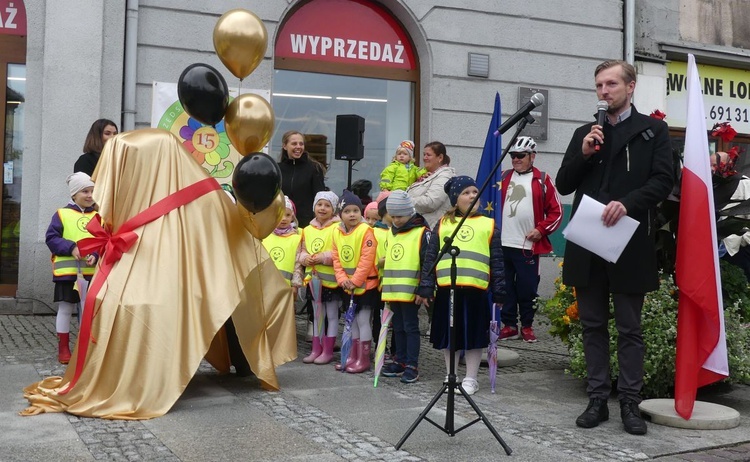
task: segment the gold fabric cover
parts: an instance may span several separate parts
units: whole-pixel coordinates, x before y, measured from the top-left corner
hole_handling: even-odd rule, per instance
[[[65,394],[59,393],[71,379],[78,359],[78,344],[64,377],[50,377],[23,389],[31,405],[22,415],[64,411],[83,416],[119,419],[147,419],[162,415],[170,409],[186,387],[211,347],[209,358],[220,370],[228,370],[227,344],[222,328],[227,318],[232,317],[242,349],[253,371],[267,389],[279,389],[274,367],[294,359],[297,351],[292,293],[260,242],[243,228],[237,208],[220,188],[208,193],[136,230],[139,238],[115,265],[96,298],[91,341],[80,380]],[[183,148],[175,136],[160,129],[145,129],[120,134],[106,144],[93,177],[96,184],[94,194],[103,222],[117,232],[120,225],[154,203],[179,190],[207,177],[206,173]]]

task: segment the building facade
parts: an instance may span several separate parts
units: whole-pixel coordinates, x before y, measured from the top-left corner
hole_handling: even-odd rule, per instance
[[[672,62],[685,62],[685,52],[695,52],[698,62],[743,71],[750,65],[740,37],[747,34],[735,12],[743,9],[742,1],[614,0],[552,2],[543,1],[431,0],[218,0],[210,2],[175,0],[71,0],[63,3],[43,0],[0,0],[0,20],[7,21],[4,9],[24,9],[25,35],[16,33],[13,44],[0,41],[0,55],[7,78],[23,75],[21,92],[7,80],[6,116],[16,95],[13,149],[6,140],[0,273],[0,295],[11,296],[13,311],[44,312],[52,299],[49,253],[43,238],[51,215],[68,201],[65,181],[79,155],[91,122],[102,117],[119,122],[121,131],[158,126],[167,119],[157,103],[155,82],[174,85],[187,65],[204,62],[220,71],[235,94],[251,91],[270,95],[277,125],[267,151],[275,158],[280,154],[282,133],[291,128],[308,134],[308,150],[328,165],[327,185],[338,194],[347,183],[348,161],[336,159],[336,115],[358,115],[364,118],[364,158],[353,166],[352,178],[372,180],[374,196],[380,171],[390,161],[400,140],[413,139],[419,147],[432,140],[443,141],[458,173],[475,176],[497,92],[501,95],[503,121],[539,90],[546,96],[546,104],[534,112],[537,123],[526,130],[538,139],[537,167],[555,174],[574,128],[592,119],[596,104],[592,71],[601,60],[629,58],[640,72],[635,104],[644,113],[659,108],[669,115],[667,88],[680,67],[670,68]],[[261,64],[242,82],[226,70],[214,51],[212,33],[219,16],[235,7],[250,10],[262,20],[268,32],[268,46]],[[546,259],[541,292],[549,292],[557,267]],[[700,27],[709,16],[717,28],[712,34]],[[727,17],[737,25],[728,33],[722,25]],[[741,111],[750,107],[746,98],[737,99]],[[170,129],[182,122],[170,118]]]

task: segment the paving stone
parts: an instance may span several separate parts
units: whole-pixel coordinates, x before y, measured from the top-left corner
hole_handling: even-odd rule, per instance
[[[282,392],[257,394],[244,387],[235,387],[231,390],[237,402],[263,412],[292,431],[344,460],[391,461],[422,461],[419,456],[403,450],[397,450],[388,442],[366,432],[354,431],[342,421],[291,394]],[[629,461],[650,459],[646,453],[630,448],[619,439],[604,441],[597,438],[582,438],[581,433],[564,427],[542,424],[526,415],[499,408],[489,394],[479,393],[472,398],[500,433],[522,439],[526,442],[537,444],[546,451],[552,448],[579,460],[609,461],[614,460]],[[66,419],[95,460],[162,461],[172,462],[181,460],[140,421],[117,421],[70,416]],[[54,316],[2,316],[0,320],[0,364],[33,364],[40,377],[63,374],[66,367],[56,362],[56,343],[54,329]],[[498,369],[498,381],[512,380],[512,374],[553,370],[563,371],[567,366],[568,352],[564,346],[550,337],[541,321],[536,332],[541,340],[533,345],[518,341],[503,342],[502,346],[518,353],[523,359],[519,364]],[[750,459],[750,443],[659,458],[659,462],[709,461],[716,462]],[[435,382],[421,381],[406,386],[397,380],[381,380],[378,385],[397,395],[427,404],[435,394]],[[442,353],[433,349],[424,337],[421,342],[420,373],[424,378],[441,378],[446,374]],[[455,404],[456,418],[472,420],[477,416],[467,402],[457,397]],[[372,371],[352,376],[372,386],[373,375]],[[199,368],[198,374],[215,375],[215,371],[205,361]],[[311,345],[299,341],[299,356],[307,355]],[[298,332],[302,332],[306,322],[303,316],[297,316]],[[420,309],[420,325],[423,331],[427,324],[426,317]],[[444,406],[436,405],[435,409],[445,412]],[[498,460],[504,460],[500,450]],[[74,332],[78,328],[74,320]]]

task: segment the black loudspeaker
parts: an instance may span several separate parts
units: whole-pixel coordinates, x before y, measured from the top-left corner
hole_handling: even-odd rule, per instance
[[[336,122],[335,160],[361,160],[364,156],[364,152],[363,137],[365,129],[365,119],[357,115],[336,115]]]

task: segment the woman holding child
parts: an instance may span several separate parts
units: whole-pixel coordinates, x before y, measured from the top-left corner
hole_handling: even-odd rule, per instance
[[[445,146],[440,142],[435,141],[426,144],[423,150],[423,166],[427,173],[423,175],[406,190],[413,202],[417,213],[421,214],[428,223],[430,228],[434,227],[445,212],[451,208],[449,199],[443,188],[448,179],[456,175],[455,170],[449,166],[450,162]]]

